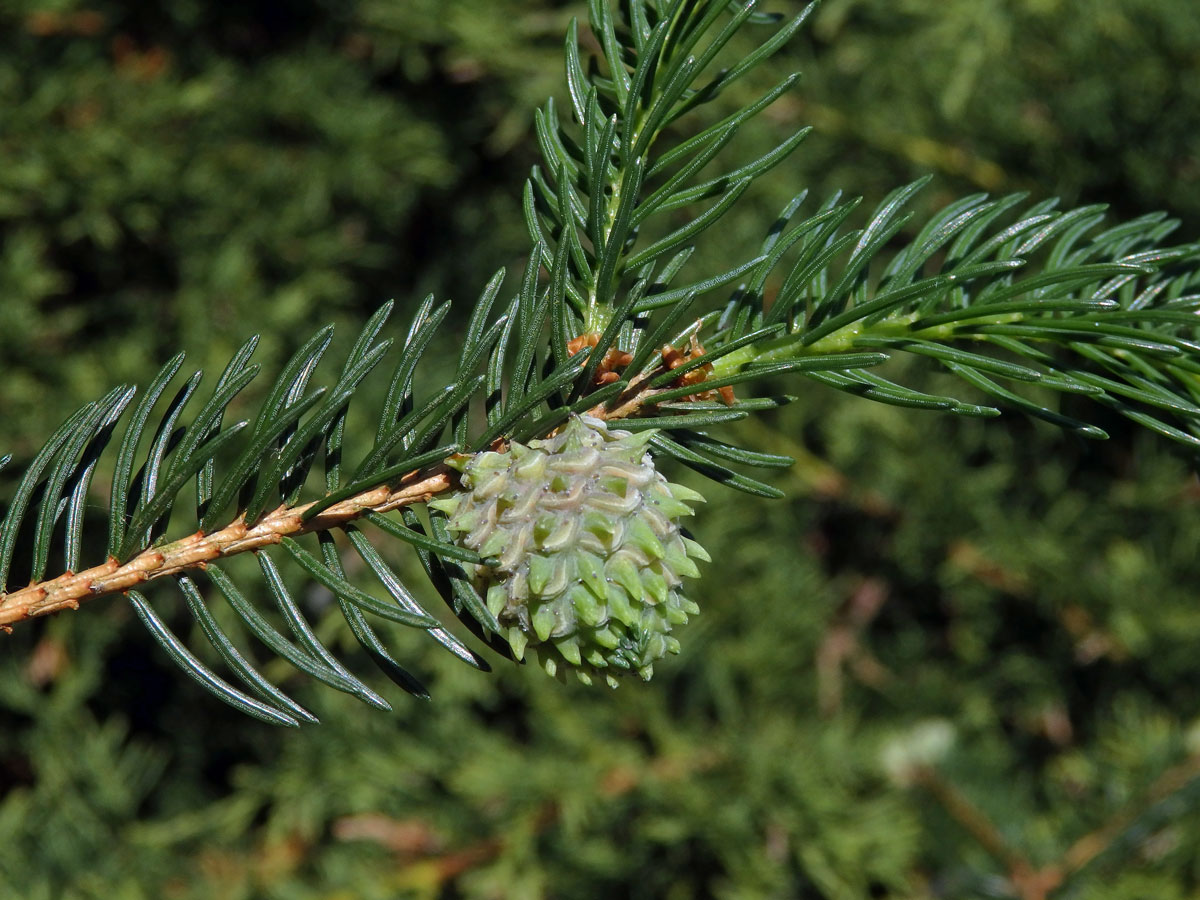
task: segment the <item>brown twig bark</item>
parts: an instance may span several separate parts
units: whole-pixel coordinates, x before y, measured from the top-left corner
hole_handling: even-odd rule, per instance
[[[313,503],[279,507],[250,527],[240,518],[221,530],[205,534],[200,531],[167,544],[145,550],[123,564],[111,556],[105,563],[77,573],[69,572],[0,596],[0,628],[11,631],[11,626],[25,620],[66,610],[76,610],[84,600],[127,591],[151,580],[203,567],[209,562],[279,543],[284,537],[341,527],[371,512],[383,513],[428,500],[452,485],[451,474],[443,465],[432,469],[408,474],[398,485],[383,485],[366,491],[333,505],[306,521],[303,514]]]

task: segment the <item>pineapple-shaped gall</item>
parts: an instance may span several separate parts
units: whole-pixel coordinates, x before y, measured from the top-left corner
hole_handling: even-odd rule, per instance
[[[644,679],[651,678],[654,662],[680,647],[669,631],[699,609],[681,593],[682,579],[700,574],[691,558],[709,560],[702,547],[680,534],[678,519],[693,512],[690,503],[704,499],[691,489],[670,483],[657,471],[645,447],[652,434],[610,430],[601,419],[575,416],[553,437],[459,458],[452,463],[461,473],[462,490],[429,504],[448,515],[448,525],[457,542],[495,564],[475,566],[475,582],[492,613],[497,617],[517,658],[522,658],[527,646],[536,648],[546,670],[554,675],[562,661],[571,664],[582,681],[590,683],[592,674],[602,674],[615,687],[614,673],[636,672]]]

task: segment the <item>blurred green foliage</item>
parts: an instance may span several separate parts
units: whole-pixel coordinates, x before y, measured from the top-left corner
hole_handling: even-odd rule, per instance
[[[745,443],[800,460],[777,481],[791,499],[772,503],[712,492],[695,529],[716,560],[696,590],[704,612],[682,635],[685,650],[648,684],[596,691],[504,665],[482,676],[402,630],[394,634],[396,654],[432,687],[432,706],[391,691],[396,712],[384,715],[268,667],[324,724],[286,733],[248,720],[183,682],[118,601],[23,628],[4,640],[0,674],[0,896],[28,898],[525,898],[992,897],[1183,898],[1200,892],[1200,711],[1195,644],[1200,635],[1200,489],[1172,450],[1114,420],[1109,444],[1084,446],[1017,416],[989,423],[886,408],[814,390],[793,407],[746,425]],[[268,372],[321,323],[356,324],[389,295],[411,307],[426,289],[468,303],[497,265],[515,263],[526,246],[516,198],[532,150],[531,108],[560,84],[560,37],[574,5],[532,0],[363,0],[208,4],[15,0],[0,11],[0,406],[7,449],[26,459],[70,408],[121,380],[143,380],[176,349],[210,369],[255,331]],[[744,253],[791,189],[881,195],[928,169],[939,173],[931,205],[980,187],[1111,203],[1122,216],[1168,207],[1194,236],[1200,225],[1200,23],[1189,0],[830,0],[780,65],[805,70],[804,87],[774,110],[778,128],[812,120],[819,132],[725,227],[727,242],[704,248],[713,269]],[[746,153],[779,139],[769,123],[739,139]],[[356,651],[333,616],[322,635],[351,659]],[[400,568],[416,565],[404,548],[384,547]]]

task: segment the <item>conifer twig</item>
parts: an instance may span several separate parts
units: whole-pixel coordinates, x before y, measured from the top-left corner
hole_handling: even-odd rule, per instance
[[[413,473],[397,487],[385,485],[366,490],[305,520],[304,513],[313,503],[279,507],[249,528],[241,517],[218,531],[207,534],[198,531],[175,541],[145,550],[122,565],[112,556],[104,563],[77,573],[69,572],[0,596],[0,628],[11,631],[11,626],[25,620],[65,610],[77,610],[82,601],[128,590],[151,580],[204,567],[208,562],[279,543],[287,536],[330,530],[350,523],[370,512],[383,513],[428,500],[452,485],[449,471],[441,465],[422,473]]]

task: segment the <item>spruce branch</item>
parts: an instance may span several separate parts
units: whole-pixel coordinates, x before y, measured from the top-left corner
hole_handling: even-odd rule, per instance
[[[224,424],[225,413],[258,375],[252,338],[238,349],[201,405],[199,371],[168,393],[183,364],[182,353],[167,362],[141,395],[125,385],[72,414],[26,466],[0,525],[0,628],[124,592],[151,633],[184,671],[225,701],[266,721],[294,725],[313,717],[263,678],[207,608],[219,595],[264,647],[330,686],[386,709],[387,701],[350,673],[315,636],[270,555],[277,546],[334,595],[350,630],[368,655],[403,689],[426,697],[420,682],[391,658],[367,614],[423,630],[453,655],[480,669],[488,664],[432,616],[372,546],[365,525],[412,545],[431,583],[459,619],[487,646],[519,659],[531,639],[588,677],[612,666],[649,675],[652,660],[675,646],[667,632],[693,610],[676,588],[704,552],[677,527],[699,496],[664,480],[643,455],[674,460],[726,486],[765,498],[782,493],[738,469],[783,467],[792,459],[717,440],[705,430],[795,401],[774,386],[799,379],[901,407],[988,418],[1001,413],[986,397],[1095,439],[1107,436],[1098,426],[1065,414],[1030,388],[1087,398],[1189,448],[1200,450],[1200,245],[1166,243],[1178,223],[1157,214],[1106,228],[1098,206],[1060,212],[1051,200],[1022,209],[1023,196],[963,198],[916,227],[910,207],[925,181],[899,187],[855,228],[860,202],[835,195],[809,212],[805,190],[789,198],[752,257],[720,273],[689,270],[695,250],[757,181],[798,150],[809,130],[801,127],[756,160],[726,163],[740,128],[796,85],[790,74],[745,107],[691,134],[680,133],[690,114],[767,61],[808,20],[813,4],[786,22],[728,0],[590,0],[589,23],[601,56],[585,66],[575,23],[564,46],[570,121],[550,99],[534,116],[543,161],[532,169],[521,199],[532,251],[513,296],[503,301],[504,272],[490,279],[471,311],[452,381],[430,390],[418,377],[450,309],[430,296],[419,305],[402,340],[384,336],[394,305],[386,303],[365,325],[331,384],[313,386],[333,333],[323,328],[295,352],[247,420]],[[207,667],[174,635],[137,588],[173,579],[206,638],[246,689],[236,688]],[[112,464],[106,560],[84,570],[84,503],[101,460],[121,420],[127,421]],[[393,367],[370,447],[344,447],[347,415],[363,385],[387,360]],[[889,379],[885,365],[901,353],[933,362],[966,383],[969,397],[931,394]],[[217,563],[253,551],[277,612],[263,615]],[[388,598],[381,600],[348,580],[332,535],[341,530]],[[711,70],[736,34],[772,26],[758,47],[723,69]],[[500,472],[533,472],[574,506],[548,504]],[[498,498],[538,515],[497,544]],[[557,558],[555,548],[581,541],[590,548]],[[552,599],[533,610],[524,592]],[[295,539],[315,534],[315,554]],[[29,585],[8,591],[15,570]],[[58,555],[65,572],[49,575]]]

